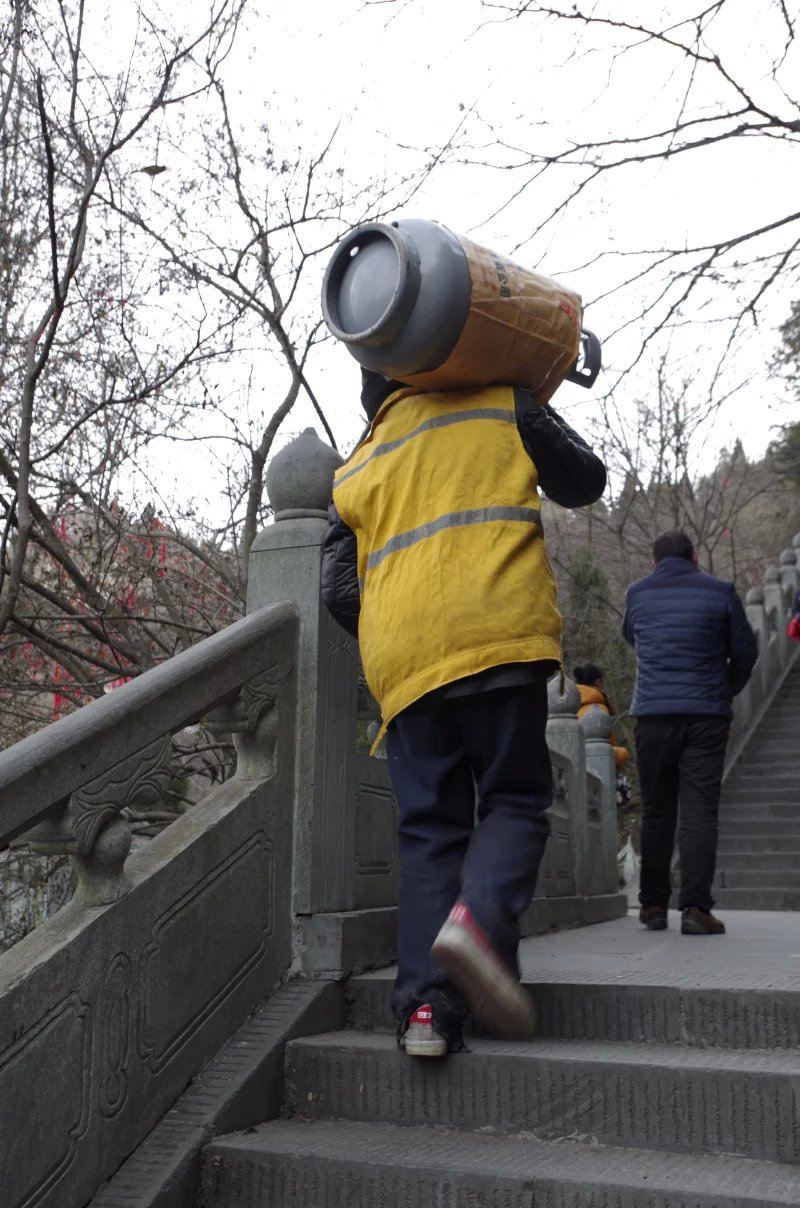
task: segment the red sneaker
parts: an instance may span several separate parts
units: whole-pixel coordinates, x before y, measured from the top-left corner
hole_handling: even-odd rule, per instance
[[[434,1029],[432,1007],[428,1004],[424,1004],[415,1010],[409,1018],[407,1029],[399,1040],[407,1055],[422,1057],[444,1057],[448,1051],[448,1045],[446,1037]]]
[[[476,921],[466,905],[459,902],[453,908],[432,947],[433,954],[466,997],[473,1015],[498,1037],[509,1039],[530,1039],[535,1032],[536,1014],[532,1000],[493,947],[488,937]]]

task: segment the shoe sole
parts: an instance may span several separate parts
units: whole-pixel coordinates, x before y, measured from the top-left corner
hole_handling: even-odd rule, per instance
[[[663,931],[668,929],[668,925],[666,920],[661,920],[654,922],[645,922],[641,924],[649,931]]]
[[[498,1038],[513,1040],[527,1040],[533,1037],[536,1027],[536,1014],[534,1004],[516,980],[499,963],[484,952],[464,928],[446,924],[432,946],[432,953],[442,965],[448,975],[464,994],[474,1017]]]
[[[724,930],[715,930],[705,929],[692,924],[681,924],[681,935],[700,936],[718,936],[727,934]]]
[[[407,1056],[427,1058],[436,1058],[440,1059],[447,1056],[447,1046],[435,1041],[423,1041],[406,1042],[402,1046]]]

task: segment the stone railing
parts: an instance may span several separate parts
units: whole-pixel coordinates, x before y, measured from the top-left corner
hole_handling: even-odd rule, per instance
[[[290,603],[259,611],[0,754],[0,846],[25,831],[40,852],[67,852],[76,870],[77,890],[72,902],[0,957],[0,1203],[6,1208],[82,1205],[158,1121],[198,1069],[288,971],[292,960],[291,922],[288,910],[292,841],[297,613]],[[159,800],[170,777],[172,735],[201,718],[233,735],[239,757],[235,774],[130,858],[131,834],[122,809]]]
[[[759,644],[759,659],[748,684],[735,700],[726,772],[730,771],[779,689],[786,675],[800,655],[800,646],[789,639],[786,632],[797,590],[800,585],[800,533],[793,539],[793,548],[781,552],[778,565],[770,568],[765,574],[763,586],[751,588],[745,598],[745,610]]]
[[[523,932],[530,934],[556,926],[567,926],[617,917],[626,912],[626,898],[620,894],[617,866],[616,773],[610,738],[612,725],[609,715],[595,706],[580,720],[576,717],[581,702],[576,684],[565,678],[563,693],[558,676],[548,685],[549,711],[547,738],[553,771],[554,799],[550,814],[551,832],[540,872],[536,895],[524,922]]]
[[[266,480],[275,519],[254,542],[249,569],[248,614],[245,619],[0,754],[0,849],[22,833],[42,855],[68,854],[78,885],[72,901],[0,957],[0,1205],[4,1208],[80,1208],[157,1122],[198,1070],[270,991],[292,972],[326,979],[393,961],[397,894],[396,806],[386,760],[365,754],[365,731],[376,712],[360,674],[357,643],[335,625],[320,600],[320,556],[336,456],[309,430],[274,458]],[[551,834],[534,903],[524,920],[525,933],[616,917],[627,908],[616,874],[615,776],[608,715],[593,709],[579,722],[577,688],[551,683],[548,734],[555,784]],[[159,803],[171,778],[172,736],[198,720],[212,733],[234,736],[236,772],[134,853],[126,814]]]

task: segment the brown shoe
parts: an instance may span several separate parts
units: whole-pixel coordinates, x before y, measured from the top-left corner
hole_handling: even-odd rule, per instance
[[[695,907],[690,907],[683,910],[682,914],[681,933],[685,935],[721,935],[726,933],[725,924],[712,914]]]
[[[639,920],[649,931],[657,931],[666,930],[668,925],[668,918],[666,908],[654,905],[652,906],[642,907],[639,914]]]

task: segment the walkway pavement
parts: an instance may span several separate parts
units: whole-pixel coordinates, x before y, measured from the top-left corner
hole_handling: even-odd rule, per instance
[[[620,984],[665,984],[702,988],[740,987],[794,989],[800,991],[800,914],[795,912],[747,911],[720,912],[729,934],[719,937],[681,936],[679,912],[670,911],[668,931],[652,934],[639,924],[636,911],[621,919],[584,928],[524,940],[521,947],[522,972],[526,981],[608,982],[610,972]]]
[[[721,912],[729,933],[719,937],[681,936],[679,912],[670,911],[668,931],[654,934],[641,927],[634,910],[622,919],[523,940],[520,951],[523,979],[530,983],[563,983],[637,985],[665,985],[684,988],[719,989],[723,988],[800,990],[800,914],[793,912],[739,911]],[[363,975],[367,979],[385,980],[394,978],[394,968]]]

